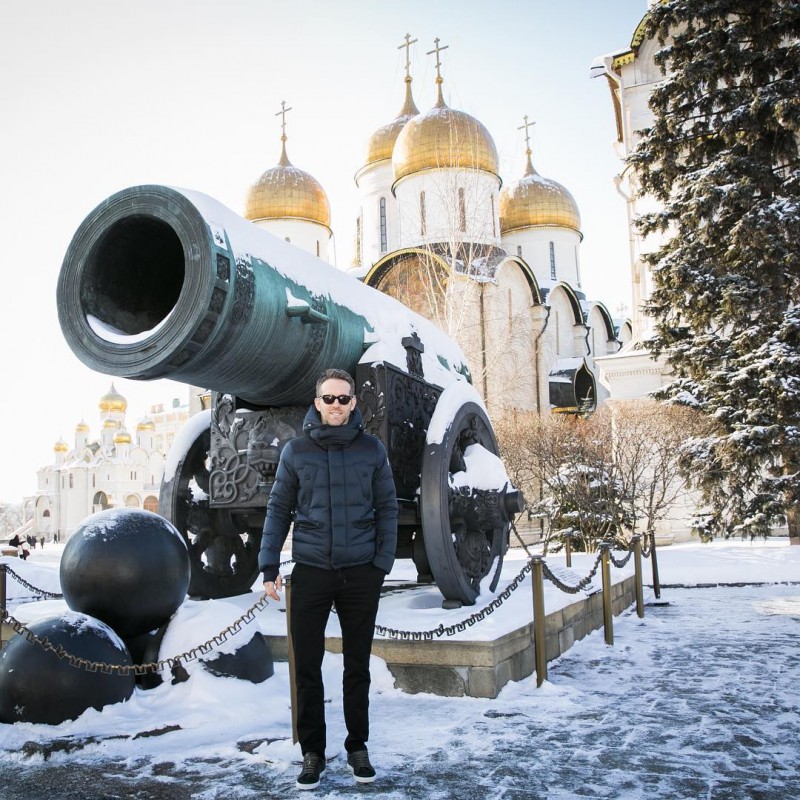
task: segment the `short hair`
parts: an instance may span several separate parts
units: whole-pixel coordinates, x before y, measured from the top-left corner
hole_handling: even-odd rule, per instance
[[[347,382],[350,388],[351,396],[355,396],[355,382],[349,373],[344,370],[333,368],[329,368],[322,372],[316,382],[316,395],[319,396],[322,384],[326,381],[332,379],[341,380]]]

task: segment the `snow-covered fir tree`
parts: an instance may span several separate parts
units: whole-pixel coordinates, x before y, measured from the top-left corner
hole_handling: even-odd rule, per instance
[[[662,234],[663,245],[648,256],[654,283],[647,311],[655,320],[655,336],[648,344],[655,355],[664,355],[676,376],[664,393],[676,400],[695,405],[716,421],[715,430],[686,449],[684,463],[711,507],[717,533],[766,534],[771,525],[788,517],[790,536],[800,544],[800,313],[797,308],[800,292],[800,4],[793,0],[672,0],[651,5],[647,33],[663,45],[655,59],[666,75],[649,98],[654,120],[630,158],[644,190],[662,205],[639,219],[642,234]]]

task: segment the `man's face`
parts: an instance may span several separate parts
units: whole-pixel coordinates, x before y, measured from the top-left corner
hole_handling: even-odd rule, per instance
[[[348,422],[352,409],[357,405],[354,397],[346,405],[341,405],[337,399],[330,406],[321,399],[323,395],[332,395],[338,397],[344,395],[351,396],[351,391],[348,382],[340,379],[328,379],[320,387],[319,396],[315,398],[314,403],[320,414],[322,423],[333,426],[340,426]]]

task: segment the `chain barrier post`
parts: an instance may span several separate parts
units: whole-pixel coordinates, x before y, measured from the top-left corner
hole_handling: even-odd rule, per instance
[[[645,616],[644,610],[643,587],[642,567],[641,538],[639,535],[634,535],[631,540],[634,550],[635,581],[636,591],[636,602],[637,614],[640,619]]]
[[[290,689],[290,696],[291,718],[293,744],[297,744],[299,740],[297,728],[297,691],[294,654],[291,627],[291,575],[287,575],[284,581],[285,604],[286,608],[287,642],[287,647],[288,651],[287,655]]]
[[[537,689],[547,678],[546,639],[544,599],[544,581],[543,560],[542,556],[536,555],[531,558],[532,566],[532,588],[533,596],[535,665],[537,677]]]
[[[603,612],[605,636],[605,643],[612,646],[614,642],[613,625],[612,592],[610,569],[610,543],[606,542],[602,542],[599,546],[601,548],[602,562],[602,582],[603,604]]]
[[[565,533],[565,537],[566,566],[571,569],[572,563],[571,540],[572,536],[571,532]]]
[[[7,578],[6,563],[0,564],[0,613],[2,613],[2,619],[0,619],[0,650],[5,644],[5,639],[4,635],[6,626],[5,617],[7,610]]]
[[[649,535],[650,541],[651,560],[653,580],[654,592],[656,599],[660,599],[661,595],[656,549],[655,535],[652,531]]]

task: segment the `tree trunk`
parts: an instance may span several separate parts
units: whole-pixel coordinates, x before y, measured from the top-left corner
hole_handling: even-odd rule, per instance
[[[796,503],[792,503],[787,510],[787,521],[789,536],[790,545],[800,545],[800,504]]]

